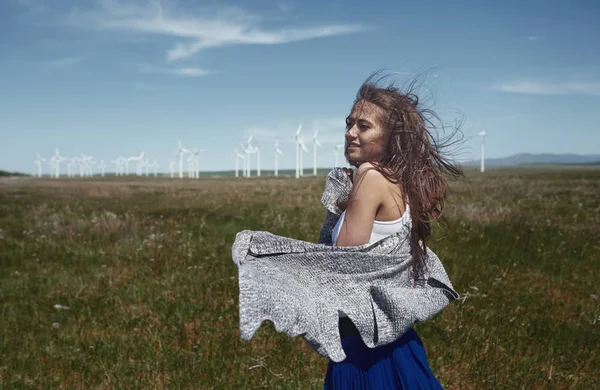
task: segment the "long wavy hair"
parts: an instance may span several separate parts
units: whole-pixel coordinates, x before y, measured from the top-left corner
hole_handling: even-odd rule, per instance
[[[381,108],[380,123],[389,134],[389,141],[385,155],[381,160],[371,162],[376,170],[393,183],[398,184],[410,207],[410,215],[412,220],[411,241],[411,250],[413,258],[413,274],[415,283],[426,271],[427,241],[431,234],[431,223],[440,221],[449,228],[448,220],[444,217],[444,203],[448,193],[447,178],[456,178],[464,176],[462,168],[443,154],[441,150],[461,142],[462,138],[454,138],[458,134],[462,135],[459,124],[455,124],[453,133],[443,139],[439,139],[434,136],[440,130],[445,131],[446,127],[438,116],[433,110],[423,107],[416,91],[420,85],[418,78],[414,78],[402,89],[395,86],[393,80],[382,86],[382,82],[391,78],[389,74],[383,74],[379,71],[373,74],[363,83],[358,92],[353,106],[362,101],[367,101]]]

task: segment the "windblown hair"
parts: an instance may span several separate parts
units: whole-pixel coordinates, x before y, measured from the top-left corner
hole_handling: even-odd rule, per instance
[[[361,101],[367,101],[379,107],[383,113],[379,122],[390,135],[385,156],[379,161],[371,162],[376,170],[393,183],[398,184],[408,201],[412,221],[411,244],[413,259],[413,273],[415,282],[426,269],[425,260],[427,253],[426,241],[431,235],[431,223],[441,221],[445,226],[450,227],[444,215],[444,202],[448,194],[447,177],[454,178],[464,176],[461,167],[442,154],[442,149],[461,141],[452,139],[461,130],[458,124],[448,138],[437,140],[432,131],[446,128],[440,118],[431,109],[423,108],[415,91],[418,85],[416,78],[412,80],[404,90],[397,88],[392,81],[382,87],[380,82],[389,76],[376,72],[369,77],[359,89],[354,106]]]

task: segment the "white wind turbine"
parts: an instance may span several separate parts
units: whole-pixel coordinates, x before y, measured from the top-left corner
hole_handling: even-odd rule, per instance
[[[251,143],[253,136],[249,136],[249,137],[244,151],[246,156],[245,160],[246,164],[246,177],[251,177],[251,163],[250,156],[253,152],[254,154],[254,149],[251,144]]]
[[[69,159],[67,166],[67,176],[70,177],[74,177],[75,175],[75,168],[79,160],[79,158],[77,157],[73,157]]]
[[[243,176],[245,176],[245,155],[242,153],[240,153],[238,147],[236,147],[238,146],[234,147],[235,159],[236,157],[235,164],[235,177],[239,177],[239,161],[241,158],[242,162],[242,168]]]
[[[84,175],[90,177],[94,174],[93,173],[92,167],[97,163],[94,161],[92,156],[87,156],[82,153],[81,156],[80,160],[82,164],[82,168],[84,168]]]
[[[184,154],[189,153],[191,153],[191,151],[187,149],[183,148],[181,140],[179,140],[179,146],[178,150],[179,156],[179,178],[183,178],[183,158]]]
[[[300,175],[300,167],[299,169],[300,163],[300,147],[299,143],[300,137],[300,133],[302,129],[302,124],[299,124],[295,134],[295,147],[296,151],[295,172],[295,178],[299,179]]]
[[[338,167],[339,165],[339,150],[345,146],[342,144],[338,144],[334,146],[333,154],[335,158],[335,167]]]
[[[197,166],[196,167],[197,161],[197,149],[194,149],[194,152],[190,153],[190,155],[188,159],[188,178],[196,178]]]
[[[139,156],[135,156],[129,157],[126,160],[126,175],[129,175],[129,162],[136,162],[136,174],[139,176],[143,175],[142,174],[142,168],[143,160],[145,152],[142,152]]]
[[[278,141],[275,141],[274,154],[274,176],[277,177],[278,175],[278,165],[279,155],[283,155],[282,151],[280,150],[278,145]]]
[[[304,169],[303,164],[304,166],[303,159],[303,153],[307,153],[309,152],[305,145],[302,137],[300,136],[298,139],[298,143],[300,148],[299,153],[299,175],[300,177],[304,175]]]
[[[189,160],[191,165],[193,174],[192,177],[195,178],[199,178],[200,170],[199,157],[199,153],[204,151],[206,150],[202,149],[199,150],[195,148]]]
[[[95,161],[91,160],[91,158],[90,156],[90,160],[87,161],[87,175],[88,177],[92,177],[93,175],[93,167],[98,163]]]
[[[105,168],[107,168],[107,166],[104,161],[105,160],[101,160],[99,167],[101,170],[101,176],[104,177],[105,175]]]
[[[36,153],[36,159],[34,162],[36,165],[36,176],[38,177],[42,177],[42,163],[43,163],[47,160],[39,155],[39,153]]]
[[[170,173],[170,177],[173,178],[174,178],[175,164],[176,164],[175,161],[171,160],[169,160]]]
[[[255,142],[255,145],[253,149],[253,154],[254,152],[257,156],[256,158],[257,164],[257,177],[260,177],[261,175],[260,156],[260,144],[257,142]]]
[[[51,157],[51,163],[53,167],[54,173],[53,171],[53,175],[56,179],[60,177],[60,162],[67,160],[67,158],[62,156],[60,156],[58,147],[57,149],[56,147],[55,153],[56,154]]]
[[[115,160],[113,160],[109,162],[115,164],[115,174],[116,176],[120,176],[121,175],[122,161],[121,157],[119,157]]]
[[[480,171],[483,172],[484,172],[484,146],[485,136],[487,135],[485,131],[483,131],[479,133],[479,136],[481,136],[481,164]]]
[[[317,138],[318,132],[318,128],[315,128],[315,131],[313,135],[313,175],[317,175],[317,146],[322,147],[321,143],[319,142]]]
[[[154,169],[153,173],[155,178],[157,176],[158,162],[156,159],[153,162],[148,164],[147,167],[148,168],[154,168]]]

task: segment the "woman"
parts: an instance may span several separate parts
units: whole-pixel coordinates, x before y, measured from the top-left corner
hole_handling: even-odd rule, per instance
[[[436,144],[427,127],[433,124],[426,116],[436,116],[430,111],[421,109],[417,95],[410,92],[404,93],[392,85],[380,88],[372,76],[361,86],[350,114],[346,119],[345,156],[349,163],[357,168],[355,179],[351,169],[344,169],[354,184],[348,204],[337,205],[344,210],[332,232],[332,243],[337,246],[358,246],[374,242],[399,231],[407,223],[411,223],[410,236],[414,272],[428,253],[424,244],[431,233],[430,221],[446,220],[442,215],[447,188],[444,176],[462,177],[462,170],[448,161],[440,154],[441,144]],[[366,347],[349,317],[340,313],[340,332],[347,357],[342,363],[329,360],[324,389],[440,389],[441,385],[430,370],[423,344],[412,327],[393,343],[375,348]]]

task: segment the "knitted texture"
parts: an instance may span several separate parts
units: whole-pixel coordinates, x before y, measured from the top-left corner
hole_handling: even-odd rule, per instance
[[[419,271],[421,277],[413,284],[412,257],[410,253],[410,218],[400,231],[375,243],[349,247],[331,246],[331,231],[342,211],[335,205],[338,199],[348,199],[353,184],[340,168],[334,168],[327,177],[322,201],[328,212],[317,244],[275,235],[268,232],[243,230],[237,234],[232,250],[233,261],[238,266],[240,334],[243,340],[250,340],[265,319],[271,321],[278,332],[283,332],[292,337],[301,335],[316,352],[336,362],[343,361],[346,357],[342,348],[338,325],[340,311],[352,320],[365,344],[372,348],[391,343],[404,334],[413,324],[425,321],[440,311],[460,295],[454,290],[441,262],[434,252],[428,249],[424,271]]]

